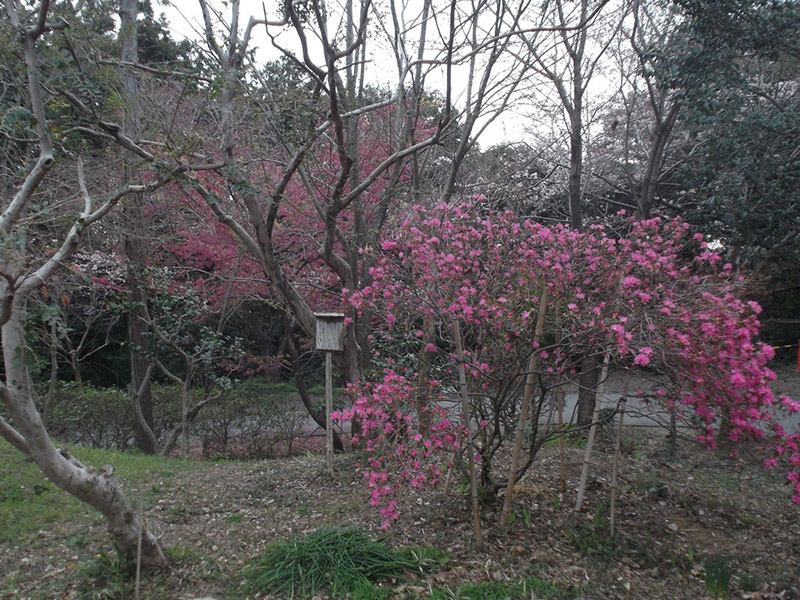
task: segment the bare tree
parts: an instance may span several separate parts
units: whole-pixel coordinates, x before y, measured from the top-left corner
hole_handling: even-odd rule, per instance
[[[124,200],[123,207],[125,228],[124,251],[126,262],[126,286],[129,305],[128,316],[128,328],[130,345],[131,391],[135,415],[143,417],[134,419],[135,445],[145,453],[152,454],[157,450],[147,433],[147,428],[153,428],[152,400],[149,379],[146,375],[148,364],[147,358],[148,332],[145,314],[147,302],[146,287],[142,275],[146,262],[147,249],[145,245],[143,199],[142,195],[133,195]],[[137,28],[138,0],[121,0],[119,13],[120,17],[121,61],[136,65],[138,52]],[[137,79],[134,72],[129,69],[125,72],[122,88],[122,97],[124,109],[123,133],[135,143],[139,143],[140,131],[138,91]],[[126,161],[124,167],[127,179],[137,179],[139,174],[134,161]]]
[[[674,93],[655,77],[652,66],[648,64],[648,54],[658,47],[662,52],[670,46],[670,33],[674,28],[676,15],[655,3],[651,6],[638,0],[633,3],[630,15],[630,26],[623,29],[624,35],[636,60],[636,72],[645,89],[648,108],[652,118],[652,125],[645,144],[647,158],[641,180],[641,189],[637,198],[637,218],[646,219],[650,217],[656,194],[660,174],[663,169],[666,150],[679,115],[681,106]],[[631,88],[631,103],[635,103],[638,85]],[[625,133],[630,131],[630,121],[626,121]]]
[[[498,1],[423,3],[415,9],[392,1],[383,13],[368,0],[348,2],[340,15],[329,12],[323,2],[313,1],[301,6],[287,3],[284,14],[274,20],[251,18],[241,31],[238,1],[232,4],[225,43],[217,41],[213,8],[201,0],[209,52],[218,64],[225,84],[219,99],[221,138],[221,172],[228,183],[229,199],[200,184],[193,188],[206,198],[219,220],[231,228],[261,265],[275,293],[304,331],[313,339],[315,326],[312,294],[285,257],[298,251],[282,247],[277,230],[292,189],[303,188],[316,222],[306,234],[316,245],[316,255],[329,276],[329,293],[335,298],[341,289],[353,290],[368,284],[370,263],[362,251],[376,245],[391,215],[410,209],[410,200],[424,197],[423,181],[435,169],[445,174],[430,201],[449,200],[458,187],[458,173],[481,132],[504,110],[524,81],[528,66],[508,60],[510,48],[520,42],[514,35],[531,2],[518,3],[514,12]],[[279,168],[267,181],[257,179],[241,155],[242,122],[259,102],[275,101],[254,95],[247,82],[259,69],[247,61],[249,42],[256,31],[265,31],[269,40],[308,81],[314,102],[301,131],[296,129],[259,155],[248,154],[248,160],[276,162]],[[339,368],[348,381],[359,379],[367,359],[368,325],[351,310],[345,332],[344,352],[338,358]],[[381,36],[389,44],[396,68],[392,92],[379,92],[372,82],[386,79],[385,61],[381,80],[375,71],[378,66],[371,45]],[[365,161],[365,131],[384,122],[379,159]],[[434,79],[441,84],[432,93],[427,84]],[[436,166],[424,162],[436,157],[441,160]],[[318,149],[327,148],[323,162]],[[292,42],[286,41],[287,31],[293,34]]]
[[[574,3],[556,0],[544,6],[538,17],[538,27],[533,33],[521,32],[528,51],[518,57],[551,84],[557,98],[555,111],[563,113],[568,144],[567,179],[567,192],[570,225],[573,229],[584,230],[583,204],[586,181],[584,170],[585,140],[588,133],[588,112],[587,93],[594,77],[601,68],[601,62],[621,26],[625,12],[625,2],[614,4],[606,0],[598,2],[583,0]],[[599,356],[589,353],[581,359],[579,386],[579,401],[578,424],[583,425],[591,422],[595,399],[595,393],[599,372]]]

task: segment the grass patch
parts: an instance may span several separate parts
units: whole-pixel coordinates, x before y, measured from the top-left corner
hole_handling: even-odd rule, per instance
[[[727,558],[719,555],[708,557],[704,562],[705,572],[705,579],[706,589],[713,598],[727,598],[730,589],[731,573],[729,562]]]
[[[598,555],[610,555],[617,547],[617,539],[610,535],[609,523],[607,518],[608,510],[605,506],[598,506],[591,521],[581,522],[568,532],[572,543],[578,551],[587,556]]]
[[[122,600],[132,596],[133,586],[130,569],[130,565],[126,565],[117,555],[101,554],[94,559],[83,565],[77,570],[78,588],[77,592],[79,600]]]
[[[455,588],[447,588],[434,590],[432,594],[428,596],[428,600],[528,600],[532,599],[551,600],[572,598],[570,591],[535,578],[528,578],[516,581],[496,581],[462,585]]]
[[[387,597],[388,591],[377,587],[376,582],[394,581],[405,578],[410,572],[423,571],[442,559],[441,553],[431,549],[396,549],[389,546],[382,540],[373,540],[360,530],[329,527],[319,529],[312,534],[268,547],[266,554],[249,565],[244,572],[249,592],[293,597],[311,597],[325,590],[333,597],[342,597],[349,594],[356,598],[376,598]]]
[[[79,519],[94,521],[98,518],[99,513],[69,495],[47,480],[36,465],[8,444],[0,444],[0,542],[23,541],[30,535],[42,530],[48,530],[59,524]],[[209,463],[196,461],[164,458],[139,454],[71,446],[70,451],[85,464],[97,467],[107,464],[113,464],[117,478],[124,484],[136,485],[156,480],[163,481],[173,476],[175,472],[185,472],[210,467]]]

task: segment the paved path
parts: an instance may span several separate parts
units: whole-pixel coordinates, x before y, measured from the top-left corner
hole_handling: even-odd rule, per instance
[[[669,413],[656,401],[647,402],[629,397],[626,406],[624,425],[642,427],[666,427],[669,423]],[[787,393],[796,399],[800,399],[800,373],[787,368],[779,372],[778,378],[773,386],[776,395]],[[601,408],[616,409],[624,386],[620,374],[609,376],[601,402]],[[565,393],[563,413],[564,422],[574,422],[576,418],[577,393],[572,385],[572,390]],[[781,416],[781,422],[788,431],[800,431],[800,414]],[[546,423],[549,417],[554,424],[557,420],[555,411],[550,418],[546,410],[555,410],[554,394],[551,394],[546,408],[543,412],[540,421]],[[456,399],[442,403],[455,418],[460,416],[460,401]],[[315,431],[320,434],[324,433],[309,416],[303,428],[307,435]],[[641,379],[629,383],[629,393],[640,389],[649,390],[649,384]],[[349,426],[345,425],[345,431],[349,431]]]

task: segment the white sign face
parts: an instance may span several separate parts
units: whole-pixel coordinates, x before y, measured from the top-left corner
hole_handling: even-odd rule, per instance
[[[340,313],[316,313],[316,349],[324,351],[343,351],[343,346],[342,336],[344,328],[344,314]]]

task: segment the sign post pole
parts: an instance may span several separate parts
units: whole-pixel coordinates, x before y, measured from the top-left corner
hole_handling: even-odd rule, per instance
[[[333,410],[333,397],[332,390],[333,386],[332,375],[332,351],[326,351],[326,382],[325,386],[326,404],[326,455],[328,470],[331,475],[333,474],[333,424],[331,414]]]

